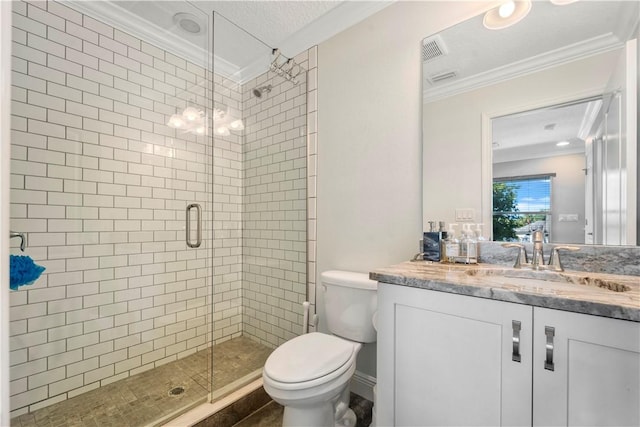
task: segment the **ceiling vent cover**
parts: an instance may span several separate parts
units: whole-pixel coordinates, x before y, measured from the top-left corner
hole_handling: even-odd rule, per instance
[[[422,53],[422,58],[423,62],[430,61],[438,58],[447,54],[448,52],[440,36],[435,34],[434,36],[427,38],[423,40]]]
[[[448,71],[439,74],[433,75],[428,77],[428,80],[433,84],[440,83],[447,80],[453,79],[457,77],[457,73],[454,71]]]

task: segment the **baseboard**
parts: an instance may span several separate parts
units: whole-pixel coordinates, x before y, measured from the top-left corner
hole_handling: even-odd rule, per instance
[[[377,380],[375,377],[368,375],[356,370],[352,378],[351,383],[351,392],[352,392],[372,402],[374,401],[373,392],[373,388],[376,384]]]

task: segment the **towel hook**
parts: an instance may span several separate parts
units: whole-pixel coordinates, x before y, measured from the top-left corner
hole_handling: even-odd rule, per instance
[[[24,233],[15,232],[11,231],[10,234],[10,238],[19,238],[21,239],[20,248],[21,251],[24,252],[26,247],[26,238]]]

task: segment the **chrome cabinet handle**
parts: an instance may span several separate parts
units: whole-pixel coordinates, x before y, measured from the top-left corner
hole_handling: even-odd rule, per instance
[[[520,340],[521,322],[513,320],[512,323],[512,361],[521,362],[520,347]]]
[[[554,371],[553,352],[554,354],[554,344],[555,328],[553,327],[545,326],[546,344],[546,357],[544,367],[547,370]]]
[[[202,231],[201,210],[201,206],[196,203],[192,203],[187,206],[186,211],[186,243],[188,247],[193,248],[199,248],[202,242]],[[196,221],[196,234],[197,232],[195,244],[191,240],[191,217],[190,212],[195,207],[197,216]]]

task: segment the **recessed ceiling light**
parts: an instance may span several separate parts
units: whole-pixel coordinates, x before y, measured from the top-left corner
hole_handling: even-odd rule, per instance
[[[198,18],[194,15],[190,13],[176,13],[173,17],[173,22],[177,25],[184,31],[191,34],[197,34],[201,33],[202,29],[198,22]]]
[[[559,5],[560,6],[570,4],[575,2],[579,0],[550,0],[551,3],[555,5]]]
[[[557,143],[556,142],[556,146],[561,147],[570,145],[570,142],[568,141],[561,141]]]
[[[486,12],[483,21],[484,26],[489,29],[496,30],[506,28],[522,20],[529,12],[531,8],[531,0],[510,0],[501,5]]]

